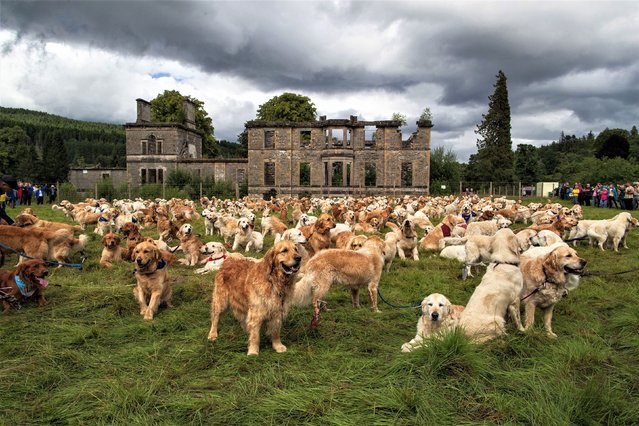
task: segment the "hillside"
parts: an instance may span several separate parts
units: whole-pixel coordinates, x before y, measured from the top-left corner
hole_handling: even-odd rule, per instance
[[[58,136],[64,141],[70,166],[95,165],[99,164],[104,167],[125,166],[125,136],[124,129],[121,125],[75,120],[51,114],[19,108],[10,108],[0,107],[0,129],[20,127],[28,135],[30,144],[35,144],[36,148],[41,151],[44,146]]]

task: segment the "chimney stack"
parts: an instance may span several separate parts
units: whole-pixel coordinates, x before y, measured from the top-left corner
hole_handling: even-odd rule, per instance
[[[183,108],[185,119],[185,126],[191,129],[196,129],[195,122],[195,111],[196,107],[194,103],[190,99],[185,97],[183,100]]]
[[[151,118],[150,103],[145,100],[140,98],[136,99],[137,105],[137,118],[136,123],[147,123],[151,122]]]

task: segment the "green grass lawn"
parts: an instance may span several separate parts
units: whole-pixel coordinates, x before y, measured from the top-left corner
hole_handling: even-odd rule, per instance
[[[222,318],[216,343],[207,342],[213,275],[196,276],[191,268],[176,265],[168,270],[174,287],[173,309],[162,308],[151,323],[142,319],[131,291],[135,283],[132,264],[121,263],[109,271],[99,267],[100,239],[92,231],[83,272],[68,267],[52,271],[46,295],[50,303],[42,309],[31,303],[0,317],[0,424],[15,425],[40,424],[388,424],[639,424],[639,273],[582,279],[581,286],[556,306],[553,325],[559,339],[547,339],[538,314],[535,328],[524,335],[511,328],[507,337],[481,346],[470,344],[462,335],[453,334],[409,354],[400,353],[400,345],[414,337],[418,309],[394,309],[380,302],[382,313],[374,314],[364,293],[359,311],[350,306],[350,293],[342,288],[333,288],[327,299],[330,310],[324,313],[318,330],[309,330],[312,308],[293,308],[281,331],[287,353],[276,354],[264,337],[259,357],[246,357],[247,336],[229,312]],[[396,304],[414,304],[433,291],[445,294],[455,304],[465,304],[483,275],[461,282],[461,265],[422,251],[420,262],[395,260],[390,273],[383,273],[379,290]],[[591,271],[619,271],[637,267],[639,240],[635,230],[628,239],[629,248],[616,253],[580,245],[578,249]],[[619,211],[585,208],[585,218],[610,218]],[[68,221],[46,206],[35,210],[43,219]],[[6,269],[15,263],[15,256],[7,257]],[[204,235],[202,222],[195,229]]]

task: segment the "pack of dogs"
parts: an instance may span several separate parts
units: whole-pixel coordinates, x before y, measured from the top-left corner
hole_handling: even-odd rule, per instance
[[[462,280],[476,273],[484,274],[465,306],[452,304],[446,296],[434,292],[423,299],[415,337],[400,347],[405,353],[428,344],[429,339],[458,328],[474,342],[482,343],[506,334],[509,321],[520,332],[532,327],[538,308],[548,337],[557,337],[552,328],[554,306],[578,287],[586,262],[576,251],[577,241],[585,240],[602,250],[627,248],[626,237],[639,223],[628,211],[605,220],[584,220],[580,205],[569,209],[553,202],[524,204],[504,198],[406,196],[402,197],[278,198],[267,201],[249,196],[239,201],[202,197],[199,206],[191,200],[88,200],[75,204],[65,201],[52,206],[77,224],[41,220],[30,208],[17,215],[14,226],[0,225],[1,261],[11,251],[23,253],[14,269],[0,271],[0,298],[5,313],[15,306],[33,299],[40,307],[47,303],[44,294],[49,267],[68,261],[76,252],[82,252],[88,241],[87,226],[93,225],[103,244],[98,267],[111,268],[118,262],[132,262],[136,284],[132,291],[144,320],[153,320],[161,306],[172,307],[172,286],[168,271],[176,265],[193,269],[195,274],[215,273],[208,340],[217,341],[219,318],[229,308],[248,335],[248,355],[260,353],[260,333],[264,330],[276,352],[287,351],[281,339],[281,326],[292,306],[312,306],[311,327],[318,327],[324,298],[334,286],[350,289],[352,306],[360,308],[359,290],[366,289],[372,312],[378,312],[378,290],[383,273],[390,273],[393,260],[398,256],[403,262],[420,261],[420,253],[433,253],[460,262]],[[204,236],[196,234],[193,224],[202,220]],[[274,244],[266,250],[265,238],[271,234]],[[520,222],[523,226],[513,231],[511,224]]]

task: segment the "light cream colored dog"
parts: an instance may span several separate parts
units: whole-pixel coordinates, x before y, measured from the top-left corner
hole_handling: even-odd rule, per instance
[[[206,274],[212,271],[217,271],[228,257],[227,251],[223,244],[218,242],[209,242],[200,247],[200,253],[204,256],[206,256],[205,262],[205,266],[196,270],[195,274]]]
[[[459,325],[474,342],[484,342],[505,334],[506,315],[509,315],[519,330],[523,331],[519,311],[520,297],[523,287],[523,277],[519,267],[520,244],[512,230],[506,228],[500,230],[496,233],[491,245],[491,263],[480,283],[476,288],[467,304],[465,309],[460,318]]]
[[[442,333],[455,327],[464,309],[462,305],[454,305],[444,296],[438,293],[434,293],[424,298],[421,304],[422,315],[417,322],[417,332],[414,338],[401,346],[402,352],[410,352],[414,349],[423,345],[425,339],[438,333]]]
[[[236,251],[239,249],[243,249],[248,253],[251,249],[257,252],[261,251],[263,248],[263,237],[261,233],[253,230],[254,228],[251,224],[249,219],[245,217],[239,218],[237,231],[235,235],[232,250]]]
[[[622,212],[610,220],[598,221],[591,225],[586,231],[592,245],[596,244],[603,252],[605,244],[609,244],[617,253],[620,244],[627,249],[626,236],[631,229],[636,228],[639,222],[627,212]]]

